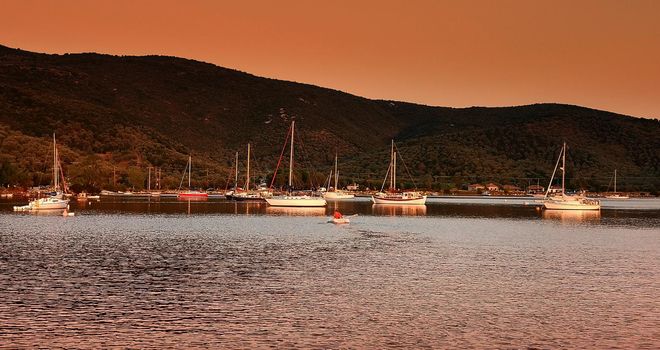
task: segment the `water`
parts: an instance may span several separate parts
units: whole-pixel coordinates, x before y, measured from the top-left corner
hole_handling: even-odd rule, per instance
[[[257,203],[146,201],[93,202],[72,210],[76,217],[29,215],[9,212],[10,203],[2,203],[0,215],[0,348],[30,347],[233,348],[485,348],[658,348],[660,341],[660,208],[658,200],[619,203],[595,213],[540,212],[523,201],[486,199],[463,203],[439,198],[423,208],[382,208],[363,201],[336,204],[344,214],[358,214],[348,226],[325,223],[335,204],[326,209],[297,210],[273,209]]]

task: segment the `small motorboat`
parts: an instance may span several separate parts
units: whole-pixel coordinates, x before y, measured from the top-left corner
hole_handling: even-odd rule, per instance
[[[357,214],[352,215],[348,216],[345,216],[340,213],[336,211],[335,211],[334,215],[328,219],[327,223],[342,224],[349,224],[350,222],[350,217],[357,216]]]
[[[331,217],[327,222],[329,223],[340,224],[348,224],[350,223],[350,219],[346,217],[338,218]]]

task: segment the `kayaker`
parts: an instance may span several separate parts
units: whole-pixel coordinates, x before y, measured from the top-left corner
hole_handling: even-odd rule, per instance
[[[335,219],[339,219],[343,218],[343,216],[339,211],[335,210],[334,213],[334,217]]]

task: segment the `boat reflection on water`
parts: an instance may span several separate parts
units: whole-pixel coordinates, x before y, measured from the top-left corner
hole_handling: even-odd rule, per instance
[[[22,211],[21,213],[29,215],[40,216],[69,216],[68,213],[69,213],[68,209],[43,209],[39,210],[30,210]],[[64,214],[67,213],[67,215]]]
[[[385,216],[425,216],[427,211],[426,205],[386,205],[372,204],[372,212],[374,215]]]
[[[592,222],[596,222],[600,221],[601,215],[600,210],[542,210],[542,217],[543,219],[559,221],[563,223],[575,223]]]
[[[268,205],[265,201],[233,201],[233,214],[243,214],[247,215],[254,214],[261,214],[264,212],[264,208]]]
[[[276,207],[270,206],[266,208],[266,213],[271,215],[292,216],[326,216],[326,211],[325,207]]]

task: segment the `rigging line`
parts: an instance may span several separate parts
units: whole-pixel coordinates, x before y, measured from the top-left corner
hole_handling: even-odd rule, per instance
[[[554,177],[555,174],[563,153],[565,151],[564,147],[562,147],[562,151],[560,153],[555,167],[548,186],[546,191],[544,195],[544,198],[547,197],[551,188]]]
[[[392,167],[392,162],[390,162],[390,163],[387,170],[386,175],[383,181],[380,192],[383,192],[384,187],[390,172],[390,171]]]
[[[251,158],[254,165],[252,166],[251,167],[251,168],[255,168],[256,170],[251,172],[255,175],[251,176],[251,178],[253,178],[258,175],[255,174],[259,173],[259,179],[262,180],[263,178],[263,174],[261,166],[260,168],[261,163],[259,163],[254,151],[252,149],[251,154]]]
[[[405,170],[413,183],[415,190],[417,189],[416,183],[415,182],[410,172],[401,155],[395,142],[394,145],[394,146],[397,153],[398,153]]]
[[[231,179],[232,173],[233,172],[229,171],[227,173],[226,185],[225,188],[225,192],[227,192],[230,179]]]
[[[179,190],[181,190],[185,176],[187,172],[188,168],[188,163],[187,163],[182,176],[179,187]]]
[[[285,140],[279,159],[270,184],[269,188],[272,189],[276,178],[279,167],[283,158],[284,153],[286,149],[289,138],[289,137],[291,130],[291,125],[290,125],[287,131],[287,132]]]
[[[606,192],[609,192],[610,188],[610,186],[611,186],[614,179],[614,174],[609,180],[609,181]]]

